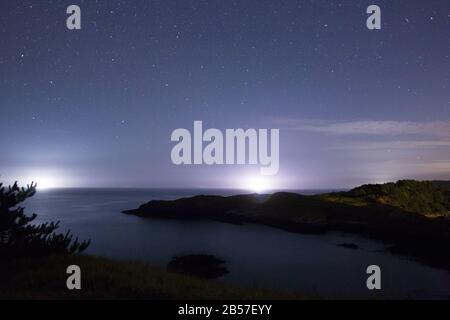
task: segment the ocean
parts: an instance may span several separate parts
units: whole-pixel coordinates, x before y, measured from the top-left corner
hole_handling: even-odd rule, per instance
[[[310,235],[294,233],[270,227],[253,224],[236,225],[211,221],[179,221],[141,218],[123,214],[122,210],[135,208],[152,199],[172,199],[200,194],[212,194],[231,195],[243,192],[235,190],[176,190],[154,189],[54,189],[38,191],[35,196],[24,203],[26,213],[30,214],[34,212],[38,214],[37,222],[60,221],[60,231],[70,230],[81,239],[91,239],[92,243],[87,250],[88,254],[122,260],[142,261],[163,268],[174,256],[190,254],[211,254],[226,261],[226,265],[230,273],[216,280],[237,284],[254,286],[284,291],[292,291],[311,296],[330,298],[365,298],[377,296],[392,298],[450,298],[450,275],[448,271],[427,266],[407,257],[391,254],[383,251],[389,244],[350,234],[334,232],[323,235]],[[380,266],[382,274],[382,290],[377,292],[369,291],[366,286],[366,267],[374,264]],[[359,248],[355,250],[337,246],[341,243],[355,243]]]

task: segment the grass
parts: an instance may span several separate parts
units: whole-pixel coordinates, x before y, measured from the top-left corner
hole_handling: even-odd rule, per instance
[[[317,196],[320,198],[326,201],[343,204],[346,205],[357,207],[365,207],[369,205],[370,204],[366,201],[362,199],[358,198],[353,198],[344,196],[332,195],[326,195],[322,196]]]
[[[3,261],[0,268],[0,299],[140,299],[163,300],[230,299],[247,300],[270,299],[299,299],[301,296],[285,293],[277,293],[262,289],[249,287],[241,287],[214,281],[203,280],[187,276],[169,273],[164,270],[142,263],[117,261],[85,255],[77,256],[56,256],[45,258],[38,258],[9,261]],[[81,270],[82,290],[71,290],[66,289],[66,268],[72,264],[80,266]]]

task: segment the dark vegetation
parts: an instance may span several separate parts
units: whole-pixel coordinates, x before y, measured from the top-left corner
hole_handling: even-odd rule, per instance
[[[446,216],[450,214],[450,193],[443,188],[444,184],[440,183],[424,182],[410,180],[406,180],[395,183],[388,183],[380,185],[364,185],[354,189],[347,193],[349,197],[363,200],[368,203],[376,203],[397,208],[406,212],[415,213],[421,215],[433,217]]]
[[[449,219],[450,205],[450,193],[439,184],[409,180],[380,185],[365,185],[346,192],[340,192],[310,196],[283,192],[263,196],[254,194],[227,197],[215,196],[199,196],[171,201],[151,201],[134,210],[125,211],[125,213],[146,217],[177,219],[207,219],[233,223],[251,222],[264,224],[295,232],[322,233],[335,230],[357,233],[392,243],[390,251],[409,255],[429,264],[450,269],[450,223]]]
[[[153,299],[158,300],[165,299],[176,300],[217,299],[259,300],[268,299],[300,299],[302,296],[286,293],[278,293],[253,287],[244,287],[225,284],[220,282],[201,279],[173,273],[141,263],[135,262],[117,261],[83,255],[64,255],[18,259],[3,261],[0,265],[0,299]],[[66,268],[70,265],[78,265],[82,270],[82,290],[67,290],[66,285]]]
[[[10,258],[51,255],[56,254],[75,254],[80,253],[86,249],[89,245],[91,241],[85,241],[79,242],[77,237],[75,240],[69,230],[66,234],[60,234],[55,232],[59,226],[59,222],[50,222],[37,225],[31,223],[38,217],[35,213],[28,217],[24,212],[24,209],[18,205],[36,193],[36,187],[33,183],[25,188],[19,188],[17,183],[7,188],[0,183],[0,258]]]
[[[438,187],[446,191],[450,191],[450,181],[432,181],[431,183],[437,187]]]

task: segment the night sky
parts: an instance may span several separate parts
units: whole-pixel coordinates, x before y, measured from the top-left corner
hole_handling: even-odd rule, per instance
[[[297,1],[267,0],[218,1],[82,0],[29,1],[1,0],[0,7],[0,180],[7,183],[17,180],[23,183],[35,180],[44,187],[121,187],[240,188],[259,175],[259,166],[174,166],[170,159],[172,131],[178,128],[193,129],[193,120],[202,120],[205,128],[280,128],[280,170],[278,175],[266,179],[267,186],[279,189],[338,188],[405,178],[426,179],[450,179],[450,0]],[[72,4],[80,5],[82,14],[82,30],[72,32],[66,28],[66,8]],[[366,26],[366,9],[372,3],[381,7],[383,29],[370,31]]]

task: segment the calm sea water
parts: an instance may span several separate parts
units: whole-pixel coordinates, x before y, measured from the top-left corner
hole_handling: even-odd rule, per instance
[[[61,230],[70,229],[82,239],[91,239],[92,243],[87,253],[111,258],[144,261],[164,268],[173,256],[198,253],[211,254],[226,260],[230,273],[218,280],[229,282],[303,293],[309,295],[329,298],[382,296],[393,298],[450,298],[450,275],[449,271],[432,268],[405,257],[382,252],[387,244],[348,234],[334,233],[323,235],[307,235],[292,233],[269,227],[251,224],[237,225],[207,221],[186,222],[145,219],[123,214],[121,210],[135,208],[151,199],[171,199],[198,194],[200,191],[140,189],[62,189],[41,191],[25,203],[27,213],[37,212],[39,221],[61,220]],[[382,270],[382,291],[375,293],[366,290],[366,267],[373,264],[379,265]],[[361,249],[355,250],[338,247],[338,243],[356,243]],[[202,191],[203,194],[236,194],[231,191]]]

